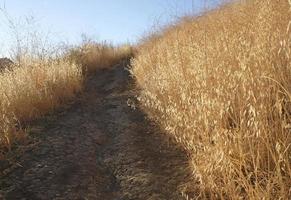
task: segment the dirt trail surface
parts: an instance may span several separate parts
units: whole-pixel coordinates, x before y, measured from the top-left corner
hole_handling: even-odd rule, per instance
[[[11,200],[20,199],[26,200],[45,199],[98,199],[103,200],[154,199],[183,199],[177,188],[188,176],[180,170],[187,162],[184,152],[164,141],[163,136],[155,125],[146,119],[145,115],[138,109],[133,109],[128,106],[129,99],[133,99],[136,94],[133,88],[133,82],[123,64],[99,72],[88,78],[84,91],[73,104],[67,108],[63,108],[53,114],[33,123],[31,130],[40,142],[28,151],[22,154],[18,159],[17,167],[1,176],[0,187],[0,193],[3,199]]]

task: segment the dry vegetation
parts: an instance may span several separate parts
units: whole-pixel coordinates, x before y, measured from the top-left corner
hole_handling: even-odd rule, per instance
[[[69,49],[57,56],[58,57],[44,54],[39,55],[33,54],[17,54],[16,58],[17,62],[11,71],[7,70],[3,73],[0,73],[0,159],[6,152],[10,150],[12,145],[16,142],[20,141],[26,137],[26,132],[21,128],[21,124],[37,118],[53,110],[75,96],[82,88],[85,72],[92,72],[97,69],[109,67],[121,61],[122,59],[130,56],[131,48],[128,46],[114,47],[105,43],[101,44],[92,41],[77,47]]]
[[[2,150],[9,149],[14,142],[26,135],[20,127],[20,123],[34,119],[44,114],[53,109],[69,98],[72,98],[82,87],[82,74],[80,68],[76,65],[62,59],[57,59],[53,60],[47,59],[43,60],[27,58],[23,59],[20,66],[14,66],[14,71],[7,71],[0,75],[0,114],[1,118],[0,123],[0,146]]]
[[[172,136],[188,150],[190,159],[189,164],[193,171],[193,176],[199,183],[186,183],[181,189],[187,197],[218,199],[291,199],[291,67],[291,15],[290,10],[291,2],[287,0],[249,0],[242,3],[234,3],[223,6],[218,9],[207,12],[202,16],[184,19],[178,24],[163,31],[162,36],[154,37],[144,43],[140,47],[138,56],[132,62],[133,67],[132,72],[141,90],[140,100],[145,110]]]
[[[105,42],[103,43],[97,43],[91,40],[85,40],[81,46],[69,50],[68,57],[75,62],[82,66],[83,70],[83,72],[93,72],[99,69],[103,69],[114,65],[118,63],[122,60],[128,58],[130,58],[132,53],[132,47],[129,45],[124,45],[117,47],[114,46]]]

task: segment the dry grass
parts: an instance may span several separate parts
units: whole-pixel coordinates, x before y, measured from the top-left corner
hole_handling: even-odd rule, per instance
[[[122,60],[131,57],[132,51],[132,47],[129,45],[123,45],[119,47],[116,47],[105,42],[101,43],[99,43],[89,40],[90,41],[85,41],[81,46],[71,49],[68,54],[68,57],[75,62],[81,65],[83,69],[84,72],[93,72],[99,69],[105,69],[109,67],[119,63]]]
[[[1,149],[9,149],[14,142],[23,137],[24,132],[19,127],[20,123],[34,119],[52,110],[61,104],[66,100],[73,97],[82,87],[82,79],[83,79],[80,67],[65,60],[61,59],[50,60],[48,59],[44,60],[32,59],[28,57],[21,62],[21,66],[15,66],[14,71],[8,71],[0,75],[0,145]]]
[[[186,195],[194,192],[194,198],[225,199],[291,199],[291,64],[290,55],[291,49],[291,19],[290,6],[287,0],[249,0],[242,3],[232,3],[198,17],[184,19],[177,25],[164,30],[162,36],[155,37],[141,45],[138,56],[132,62],[133,67],[132,72],[142,90],[139,98],[149,115],[159,122],[164,129],[186,148],[190,156],[189,164],[193,170],[193,174],[200,184],[187,183],[181,189]]]

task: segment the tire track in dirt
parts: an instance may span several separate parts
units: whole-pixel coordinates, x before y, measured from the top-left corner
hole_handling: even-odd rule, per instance
[[[21,156],[18,160],[18,167],[1,177],[0,190],[4,200],[25,199],[29,200],[40,199],[98,199],[102,200],[155,199],[183,199],[177,188],[186,180],[188,176],[183,169],[187,166],[186,153],[173,144],[167,145],[170,141],[165,141],[157,126],[150,122],[140,110],[130,108],[127,104],[128,99],[133,99],[136,94],[133,81],[125,68],[126,62],[112,68],[97,72],[94,76],[88,78],[84,91],[72,105],[33,123],[32,128],[41,142],[32,149]]]

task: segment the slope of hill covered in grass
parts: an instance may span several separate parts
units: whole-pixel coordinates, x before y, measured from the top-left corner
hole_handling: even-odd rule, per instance
[[[84,98],[106,107],[102,108],[103,114],[111,113],[117,123],[116,128],[110,128],[111,118],[103,118],[98,115],[93,115],[92,124],[98,119],[108,127],[104,129],[104,134],[116,135],[118,149],[126,148],[121,157],[116,150],[116,157],[108,154],[104,159],[112,168],[114,178],[123,178],[116,169],[125,166],[121,173],[133,173],[126,177],[123,187],[131,189],[136,188],[138,192],[134,191],[134,196],[138,196],[143,187],[131,187],[135,176],[137,186],[141,183],[153,188],[147,181],[151,179],[154,183],[159,177],[158,168],[151,168],[158,163],[162,166],[172,163],[173,176],[169,177],[169,166],[164,168],[162,179],[172,183],[175,188],[187,199],[291,199],[291,26],[291,0],[247,0],[228,4],[194,17],[186,17],[174,25],[148,37],[136,48],[135,56],[132,60],[131,73],[141,94],[137,95],[142,108],[163,130],[169,138],[173,138],[171,152],[181,146],[184,150],[160,161],[158,152],[143,154],[151,145],[144,147],[145,143],[156,143],[154,147],[159,146],[160,142],[152,142],[156,136],[144,135],[150,127],[139,133],[128,120],[120,121],[117,116],[128,118],[125,98],[133,97],[126,95],[106,104],[101,102],[115,97],[119,91],[119,83],[121,88],[126,86],[128,78],[111,76],[110,70],[103,74],[108,75],[108,80],[102,76],[102,69],[98,76],[101,80],[91,80],[93,93],[86,92]],[[132,50],[130,46],[114,47],[108,44],[89,41],[78,47],[66,49],[59,56],[41,55],[17,55],[17,62],[0,72],[0,162],[5,158],[6,153],[23,141],[27,134],[25,128],[29,122],[55,110],[82,91],[87,75],[99,69],[108,68],[132,56]],[[152,160],[149,166],[151,173],[145,176],[138,167],[145,162],[144,156]],[[130,159],[127,150],[138,156],[130,169],[122,163]],[[189,174],[190,170],[193,176],[180,185],[180,178],[174,173]],[[189,159],[187,168],[183,159],[179,159],[181,152],[187,153]],[[79,146],[76,150],[77,156],[87,152]],[[76,123],[74,127],[75,138],[80,138]],[[110,84],[118,79],[123,80],[112,88]],[[84,106],[87,110],[83,114],[88,117],[91,108]],[[101,156],[91,152],[93,161]],[[98,92],[104,96],[102,101],[97,100]],[[132,122],[138,121],[137,115],[132,115]],[[142,150],[140,156],[136,151],[136,146]],[[94,84],[101,84],[97,92]],[[117,67],[113,74],[120,75]],[[141,127],[143,121],[139,121],[136,126]],[[155,194],[143,193],[154,198]],[[59,163],[69,158],[60,158]],[[82,118],[75,114],[82,124]],[[150,137],[146,141],[141,137]],[[126,188],[123,194],[129,194]],[[165,138],[160,133],[161,141]],[[81,144],[76,139],[76,146]],[[165,194],[170,194],[167,187]],[[63,130],[69,135],[71,131]],[[59,143],[61,149],[66,148]],[[131,95],[132,89],[127,89]],[[75,164],[80,160],[75,159]],[[182,164],[176,165],[181,160]]]
[[[182,20],[177,24],[162,31],[156,36],[149,37],[139,48],[137,57],[132,61],[132,73],[141,89],[140,101],[144,109],[154,119],[188,151],[190,158],[189,165],[193,171],[193,176],[200,184],[185,183],[184,191],[187,195],[194,192],[196,197],[215,199],[291,199],[291,167],[291,61],[290,57],[291,47],[291,3],[286,0],[252,0],[241,3],[228,4],[197,17],[189,17]]]

